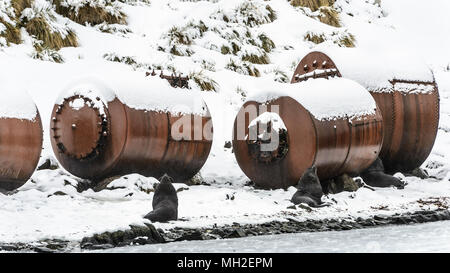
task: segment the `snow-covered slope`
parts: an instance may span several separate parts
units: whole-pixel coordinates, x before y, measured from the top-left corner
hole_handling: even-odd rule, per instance
[[[425,7],[424,1],[384,0],[378,5],[376,0],[337,0],[334,7],[340,12],[341,28],[327,25],[312,17],[310,10],[292,6],[285,0],[224,0],[198,1],[162,0],[147,4],[142,1],[120,1],[140,4],[117,4],[127,16],[128,26],[117,25],[111,33],[104,32],[98,27],[85,26],[56,14],[57,23],[74,30],[78,38],[79,47],[65,47],[58,51],[64,62],[58,63],[34,59],[33,39],[22,29],[23,44],[0,45],[0,82],[10,81],[8,89],[25,89],[36,102],[44,122],[44,147],[41,162],[53,157],[49,139],[50,112],[61,91],[81,78],[92,77],[101,78],[113,87],[119,80],[125,87],[135,77],[144,77],[147,69],[163,69],[167,75],[173,72],[194,75],[216,86],[217,91],[200,91],[201,86],[191,80],[192,94],[200,94],[208,105],[214,122],[214,142],[210,157],[201,172],[202,178],[212,186],[176,186],[188,189],[179,193],[180,203],[179,216],[188,220],[158,226],[166,228],[177,226],[200,226],[236,222],[257,222],[288,217],[345,217],[351,215],[362,216],[378,212],[380,207],[387,206],[390,213],[418,209],[423,205],[417,200],[439,200],[447,205],[450,192],[450,58],[449,22],[444,12],[450,8],[447,0],[435,0],[433,5]],[[351,35],[355,37],[355,47],[372,53],[373,57],[409,51],[414,58],[420,58],[432,68],[440,88],[441,100],[441,123],[435,147],[425,166],[437,179],[422,181],[416,178],[405,178],[409,183],[405,190],[384,189],[373,192],[364,188],[352,194],[344,193],[327,197],[336,201],[332,206],[310,213],[288,210],[289,200],[294,190],[260,191],[244,185],[248,180],[239,168],[230,149],[223,148],[225,141],[231,140],[231,130],[235,115],[244,101],[262,88],[275,89],[288,84],[296,66],[302,57],[312,50],[323,48],[331,50],[345,45]],[[13,195],[0,197],[0,241],[32,241],[51,237],[77,240],[92,233],[126,227],[130,224],[143,222],[142,216],[151,209],[153,179],[132,174],[118,179],[109,186],[111,190],[95,193],[91,190],[79,194],[73,187],[80,181],[61,169],[37,171],[29,182]],[[310,41],[313,34],[325,40],[318,45]],[[403,66],[398,63],[387,63],[386,66]],[[424,207],[436,207],[434,201]]]

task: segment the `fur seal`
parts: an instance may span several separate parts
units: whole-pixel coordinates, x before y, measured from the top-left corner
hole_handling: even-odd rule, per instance
[[[393,186],[399,189],[403,189],[406,184],[397,178],[394,177],[385,173],[384,166],[380,158],[377,158],[367,169],[360,174],[366,184],[373,187],[388,187]]]
[[[291,202],[295,204],[305,203],[311,207],[319,207],[322,203],[321,198],[323,195],[322,187],[320,183],[319,179],[317,175],[317,169],[314,165],[305,171],[299,181],[297,187],[297,191],[291,199]]]
[[[152,203],[153,210],[143,217],[153,222],[165,222],[173,220],[177,220],[178,216],[178,200],[177,193],[175,189],[172,184],[174,179],[166,174],[165,174],[159,179],[160,183],[156,187]]]

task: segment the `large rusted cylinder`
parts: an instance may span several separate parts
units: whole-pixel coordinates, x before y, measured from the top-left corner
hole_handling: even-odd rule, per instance
[[[167,173],[178,182],[184,182],[192,177],[201,169],[209,154],[212,143],[212,124],[208,109],[198,94],[191,94],[194,91],[174,90],[165,81],[157,79],[148,79],[154,83],[150,86],[138,87],[142,90],[126,87],[113,90],[96,81],[76,86],[63,93],[54,106],[51,123],[51,142],[55,155],[64,168],[74,175],[85,179],[100,180],[112,176],[136,173],[146,176],[158,177]]]
[[[17,189],[27,182],[35,170],[39,160],[42,148],[43,134],[41,120],[37,107],[25,91],[15,89],[13,90],[0,90],[0,188],[7,191]]]
[[[369,166],[378,156],[382,143],[383,127],[381,113],[377,108],[374,100],[365,88],[353,81],[340,78],[327,80],[319,79],[298,84],[294,90],[293,85],[280,85],[280,91],[260,91],[257,96],[250,98],[240,110],[234,124],[233,147],[238,164],[244,172],[254,183],[263,188],[286,188],[296,184],[305,170],[314,164],[318,169],[319,179],[327,179],[346,173],[355,175]],[[278,144],[269,149],[268,139],[265,134],[269,135],[271,140],[278,137]],[[267,147],[262,150],[263,144]]]
[[[384,138],[383,145],[380,155],[387,172],[410,171],[421,166],[431,152],[437,134],[439,119],[439,95],[437,85],[429,68],[423,63],[410,56],[388,56],[373,56],[373,52],[365,52],[354,49],[337,49],[335,50],[325,50],[326,54],[318,51],[311,52],[302,59],[295,71],[292,79],[292,83],[304,81],[310,78],[344,77],[354,80],[361,84],[368,89],[376,101],[381,111],[384,121]]]

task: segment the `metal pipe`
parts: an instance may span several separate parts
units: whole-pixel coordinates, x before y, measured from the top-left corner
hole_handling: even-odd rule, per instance
[[[117,97],[109,101],[104,101],[98,97],[94,98],[81,90],[78,94],[65,98],[61,104],[55,104],[52,114],[50,138],[54,152],[58,160],[65,169],[74,175],[83,178],[98,181],[112,176],[136,173],[146,176],[161,177],[165,172],[179,182],[184,182],[194,176],[204,164],[209,154],[212,143],[212,122],[206,105],[202,99],[198,99],[205,109],[205,115],[191,114],[174,114],[170,112],[151,110],[136,109],[126,104]],[[180,139],[173,136],[173,125],[180,119],[188,120],[191,124],[183,125],[189,137]],[[202,130],[207,126],[211,126],[210,134],[202,134],[200,138],[194,136],[196,130]]]
[[[436,138],[439,121],[439,94],[437,85],[434,80],[425,82],[412,79],[408,80],[391,78],[389,81],[391,85],[391,90],[383,91],[372,89],[366,86],[371,94],[374,98],[382,114],[384,121],[384,131],[383,144],[380,156],[387,172],[391,173],[409,171],[421,166],[431,152]],[[344,77],[352,79],[352,75],[342,75],[339,68],[331,58],[324,53],[316,51],[308,54],[300,61],[293,75],[291,83],[296,83],[312,78],[307,75],[318,69],[323,69],[334,70],[337,77]],[[326,64],[324,66],[316,68],[313,65],[314,62]],[[417,92],[417,89],[428,90],[424,92]],[[350,63],[356,58],[348,58]],[[338,65],[344,66],[345,62]],[[318,77],[325,77],[323,74]],[[343,55],[339,59],[344,59]],[[359,83],[364,85],[364,81]],[[359,81],[356,78],[352,80]],[[373,69],[368,68],[369,71]]]

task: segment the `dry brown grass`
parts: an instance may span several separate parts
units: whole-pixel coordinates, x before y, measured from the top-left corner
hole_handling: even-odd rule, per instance
[[[337,44],[342,47],[348,47],[350,48],[355,47],[355,39],[354,35],[349,33],[349,34],[346,35],[342,37],[338,40]]]
[[[247,75],[255,77],[260,77],[260,72],[257,68],[250,64],[245,62],[241,64],[236,63],[234,60],[230,59],[229,63],[227,64],[225,68],[229,70],[231,70],[240,74]]]
[[[335,0],[291,0],[290,3],[292,6],[296,7],[300,6],[301,7],[305,7],[310,8],[312,12],[319,10],[320,7],[330,7],[334,5]]]
[[[17,27],[6,22],[0,18],[0,23],[3,24],[6,28],[6,30],[4,32],[0,33],[0,37],[1,37],[5,38],[8,44],[12,43],[16,44],[20,44],[22,40],[21,39],[21,35],[20,31]]]
[[[246,61],[255,64],[269,64],[270,62],[270,60],[267,54],[258,55],[254,54],[244,54],[241,59],[244,61]]]
[[[40,17],[36,17],[25,23],[25,28],[29,34],[33,36],[37,39],[43,42],[43,46],[51,49],[58,50],[64,47],[77,47],[78,43],[76,35],[72,30],[69,30],[65,38],[59,32],[52,32],[50,27],[48,23],[44,18]]]
[[[117,15],[112,14],[108,12],[104,9],[100,7],[93,7],[89,5],[86,5],[80,8],[77,12],[70,7],[66,7],[61,5],[62,0],[52,0],[56,7],[56,12],[80,24],[86,24],[97,25],[105,22],[111,24],[126,24],[126,16],[122,11]]]
[[[304,37],[305,40],[308,41],[312,42],[316,44],[318,44],[322,43],[326,40],[325,35],[321,34],[317,34],[310,32],[308,32]]]
[[[334,8],[330,7],[319,7],[320,15],[318,18],[320,22],[336,27],[341,27],[340,21],[339,14]]]
[[[9,24],[4,24],[7,28],[5,37],[8,43],[14,43],[19,44],[21,41],[20,28],[25,28],[28,33],[40,42],[35,44],[35,48],[37,52],[41,52],[45,49],[52,50],[58,50],[64,47],[74,47],[78,46],[78,43],[76,35],[72,30],[68,30],[65,36],[59,32],[54,32],[45,18],[41,14],[29,20],[21,18],[23,11],[27,8],[31,8],[34,0],[12,0],[11,4],[14,10],[16,21],[16,27]]]
[[[17,18],[20,18],[22,11],[27,8],[30,8],[32,5],[33,0],[12,0],[11,3],[12,6],[15,12]]]
[[[276,47],[274,42],[268,36],[264,34],[260,34],[258,37],[261,42],[261,47],[265,52],[269,53]]]
[[[218,83],[214,80],[210,78],[203,74],[203,71],[199,71],[201,72],[194,72],[189,75],[189,78],[195,81],[195,82],[199,87],[202,91],[217,91],[218,87]]]

